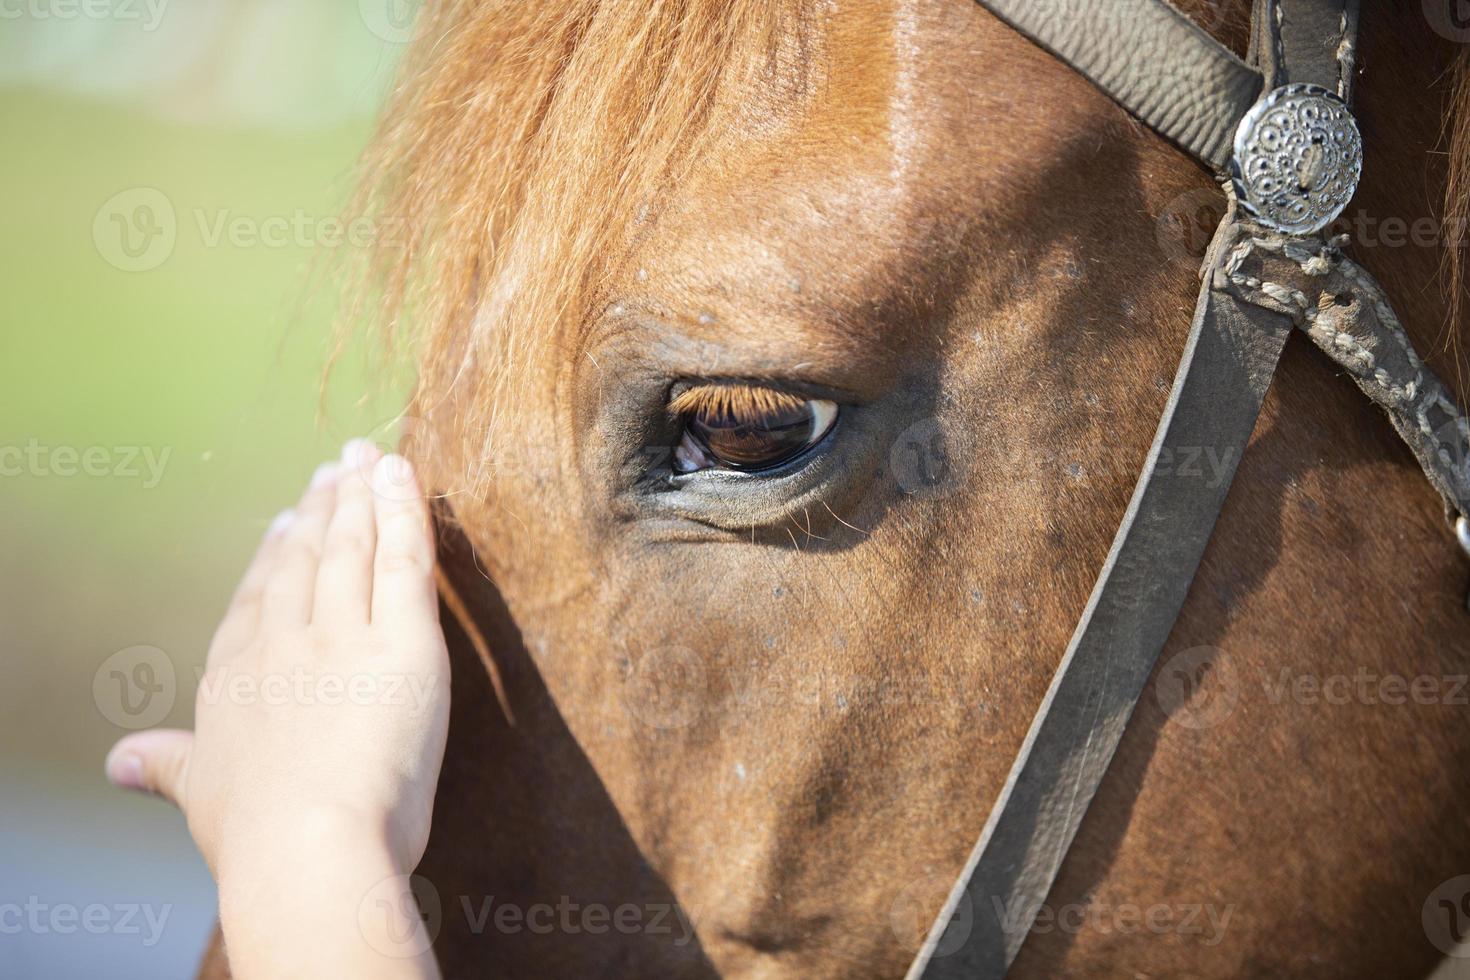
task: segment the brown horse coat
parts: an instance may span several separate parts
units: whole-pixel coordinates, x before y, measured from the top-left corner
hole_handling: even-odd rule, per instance
[[[410,71],[413,97],[385,135],[402,199],[435,196],[437,225],[463,255],[417,256],[442,279],[429,331],[412,448],[445,496],[445,574],[489,645],[515,725],[502,712],[463,627],[447,621],[456,672],[449,745],[424,874],[438,893],[438,949],[447,976],[901,976],[985,819],[1092,585],[1154,431],[1197,289],[1178,219],[1218,199],[1206,175],[1071,72],[966,0],[839,0],[763,28],[756,6],[551,4],[544,11],[450,2],[430,7],[431,24],[455,30]],[[1015,971],[1015,976],[1420,976],[1441,956],[1420,922],[1431,892],[1470,867],[1465,559],[1445,529],[1438,502],[1388,424],[1305,338],[1293,338],[1184,612]],[[1438,336],[1450,304],[1438,284],[1440,236],[1409,241],[1416,221],[1441,222],[1450,162],[1440,146],[1457,46],[1435,33],[1414,5],[1365,4],[1358,117],[1368,146],[1353,253],[1384,284],[1442,378],[1458,378]],[[678,494],[659,475],[677,433],[662,408],[680,379],[734,379],[831,399],[844,407],[830,450],[782,478],[692,483]],[[626,147],[664,147],[644,137],[670,103],[698,107],[710,131],[598,207],[587,182],[618,155],[589,143],[585,158],[547,157],[583,125]],[[717,25],[761,50],[760,71],[712,75],[704,59],[736,60]],[[1239,44],[1245,4],[1190,8],[1216,32]],[[524,141],[528,188],[476,148]],[[695,95],[637,74],[645,58],[687,75]],[[561,69],[536,45],[554,5]],[[586,83],[556,71],[601,65],[622,87]],[[533,89],[519,118],[486,93]],[[602,255],[590,282],[554,257]],[[527,318],[567,311],[563,329],[530,332]],[[533,218],[563,222],[540,239]]]

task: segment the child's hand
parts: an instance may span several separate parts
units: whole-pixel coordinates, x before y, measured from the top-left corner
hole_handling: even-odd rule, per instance
[[[356,926],[359,902],[385,877],[410,873],[424,854],[447,732],[449,671],[434,582],[434,550],[427,507],[407,461],[354,441],[340,461],[320,468],[296,509],[277,518],[246,573],[212,642],[196,705],[196,732],[156,730],[123,737],[108,756],[107,775],[117,785],[158,792],[184,810],[191,834],[220,884],[222,920],[238,977],[243,941],[281,944],[281,931],[336,903],[343,906],[317,927],[330,935],[343,915]],[[263,975],[302,969],[303,960],[289,955],[283,960],[253,959]],[[337,975],[352,975],[350,955],[334,963]]]

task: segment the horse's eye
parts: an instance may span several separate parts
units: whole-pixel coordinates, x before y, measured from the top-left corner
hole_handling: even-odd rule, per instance
[[[674,455],[673,469],[680,474],[714,467],[749,472],[770,469],[795,458],[822,439],[835,423],[839,411],[834,401],[811,399],[776,390],[738,384],[697,386],[682,393],[670,403],[669,412],[683,421],[682,437]]]

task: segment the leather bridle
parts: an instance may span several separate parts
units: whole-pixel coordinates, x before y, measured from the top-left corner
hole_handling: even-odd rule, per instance
[[[1351,200],[1361,168],[1362,143],[1350,110],[1358,0],[1255,0],[1250,56],[1243,62],[1163,0],[978,0],[980,4],[1089,79],[1123,107],[1216,173],[1226,197],[1226,212],[1204,257],[1200,294],[1172,391],[1132,497],[1084,612],[969,860],[908,973],[909,980],[1002,977],[1016,956],[1061,866],[1179,612],[1250,436],[1283,348],[1293,327],[1302,330],[1386,412],[1439,494],[1462,547],[1470,554],[1470,423],[1414,350],[1377,282],[1341,252],[1348,238],[1326,230]],[[1185,452],[1212,452],[1226,467],[1220,480],[1159,463]]]

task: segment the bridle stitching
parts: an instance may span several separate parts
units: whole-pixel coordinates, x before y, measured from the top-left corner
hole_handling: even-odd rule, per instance
[[[1343,0],[1342,11],[1339,21],[1339,37],[1335,56],[1338,63],[1339,75],[1337,94],[1345,100],[1347,97],[1352,67],[1354,60],[1354,44],[1348,39],[1348,0]]]

